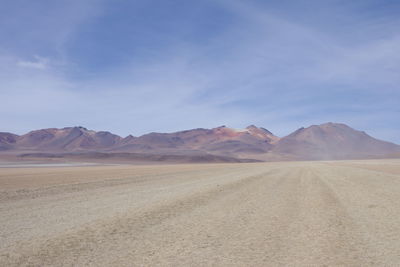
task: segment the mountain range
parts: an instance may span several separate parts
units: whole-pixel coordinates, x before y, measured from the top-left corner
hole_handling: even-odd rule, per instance
[[[235,129],[222,126],[210,129],[201,128],[170,133],[150,133],[137,137],[130,135],[124,138],[106,131],[95,131],[80,127],[54,128],[35,130],[23,135],[0,132],[0,154],[15,155],[26,158],[33,157],[54,157],[91,158],[137,160],[147,161],[218,162],[296,160],[319,160],[399,157],[400,153],[400,145],[376,139],[361,131],[356,130],[344,124],[338,123],[325,123],[320,125],[315,125],[305,128],[301,128],[282,138],[276,136],[267,129],[251,125],[243,129]]]

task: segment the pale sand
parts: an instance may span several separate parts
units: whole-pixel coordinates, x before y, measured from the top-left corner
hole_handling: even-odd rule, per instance
[[[62,167],[54,168],[0,168],[0,266],[311,266],[400,266],[400,160],[373,160],[367,161],[307,162],[195,165]]]

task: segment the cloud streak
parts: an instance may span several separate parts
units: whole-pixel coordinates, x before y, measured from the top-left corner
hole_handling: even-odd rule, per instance
[[[132,4],[123,12],[117,6],[111,9],[109,1],[90,1],[84,4],[77,1],[65,13],[60,6],[53,6],[55,26],[49,25],[44,30],[36,31],[31,39],[38,42],[33,48],[20,43],[19,39],[27,40],[26,32],[44,25],[43,21],[36,25],[20,25],[19,20],[7,25],[22,36],[8,43],[16,43],[15,50],[0,44],[0,95],[4,103],[0,108],[0,130],[21,133],[34,128],[82,125],[89,128],[110,130],[122,135],[139,134],[151,131],[172,131],[196,127],[213,127],[224,124],[239,128],[252,124],[263,126],[280,135],[287,134],[299,126],[330,121],[339,121],[369,132],[379,138],[400,142],[400,128],[397,124],[400,111],[398,105],[400,97],[399,81],[400,43],[397,19],[388,16],[378,22],[370,17],[376,13],[368,8],[368,4],[344,5],[337,1],[330,1],[322,7],[319,1],[295,11],[273,2],[266,4],[260,1],[229,1],[205,2],[196,7],[199,14],[179,1],[180,9],[153,4]],[[313,8],[327,12],[325,17],[299,17],[300,13]],[[113,39],[105,40],[102,25],[112,25],[116,32]],[[182,15],[187,12],[202,19],[207,18],[209,24],[205,25]],[[149,21],[145,19],[152,11],[159,14],[158,21]],[[138,15],[133,22],[129,17],[136,10],[143,10],[143,18]],[[341,22],[334,24],[339,15],[341,20],[355,26],[342,27]],[[351,35],[361,30],[366,34],[362,38]],[[56,29],[61,29],[61,33],[53,34]],[[122,56],[124,61],[112,59]],[[173,26],[160,26],[167,22]],[[165,9],[153,11],[160,6]],[[360,8],[369,11],[361,13]],[[23,14],[33,18],[33,14]],[[94,62],[102,62],[98,67]]]

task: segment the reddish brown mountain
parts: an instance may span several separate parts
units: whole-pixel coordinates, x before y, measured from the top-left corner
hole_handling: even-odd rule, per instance
[[[313,125],[307,128],[301,128],[289,135],[279,140],[274,147],[272,153],[296,159],[340,159],[363,158],[369,158],[389,156],[396,153],[400,152],[400,146],[395,144],[383,141],[373,138],[364,132],[355,130],[344,124],[336,123],[327,123],[319,125]]]
[[[45,151],[68,151],[91,150],[96,150],[109,148],[117,144],[122,138],[108,132],[95,132],[82,127],[68,127],[60,129],[52,128],[33,131],[19,137],[17,141],[17,145],[18,149],[23,149]]]
[[[256,127],[252,125],[244,129],[234,129],[223,126],[211,129],[202,129],[202,128],[172,133],[152,133],[137,137],[130,136],[122,140],[120,145],[114,150],[125,151],[139,151],[160,150],[167,151],[195,150],[212,152],[218,154],[247,153],[264,153],[272,148],[272,144],[279,139],[266,129]]]
[[[53,157],[63,157],[61,154],[70,156],[75,153],[79,154],[79,158],[88,158],[94,156],[113,159],[125,156],[130,159],[140,159],[140,155],[149,160],[174,160],[182,162],[184,157],[189,157],[193,160],[205,160],[214,161],[218,160],[230,162],[232,158],[273,160],[352,159],[393,157],[400,155],[400,146],[395,144],[375,139],[363,132],[355,130],[343,124],[335,123],[328,123],[299,129],[293,133],[283,138],[278,138],[266,129],[252,125],[244,129],[234,129],[223,126],[211,129],[205,129],[201,128],[171,133],[150,133],[138,137],[130,136],[123,138],[111,133],[102,131],[98,132],[81,127],[69,127],[60,129],[52,128],[33,131],[21,136],[8,133],[0,133],[0,149],[5,153],[36,155],[40,153]],[[103,154],[110,154],[108,157]]]

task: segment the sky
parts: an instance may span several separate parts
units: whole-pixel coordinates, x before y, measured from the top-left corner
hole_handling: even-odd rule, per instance
[[[136,136],[150,132],[170,132],[194,128],[209,128],[225,125],[235,128],[242,128],[252,124],[266,128],[279,136],[284,136],[301,127],[328,122],[341,122],[381,139],[400,143],[400,0],[324,0],[275,0],[268,1],[246,0],[131,0],[2,0],[0,12],[0,131],[22,134],[34,129],[73,126],[82,126],[95,130],[105,130],[124,136],[131,134]]]

